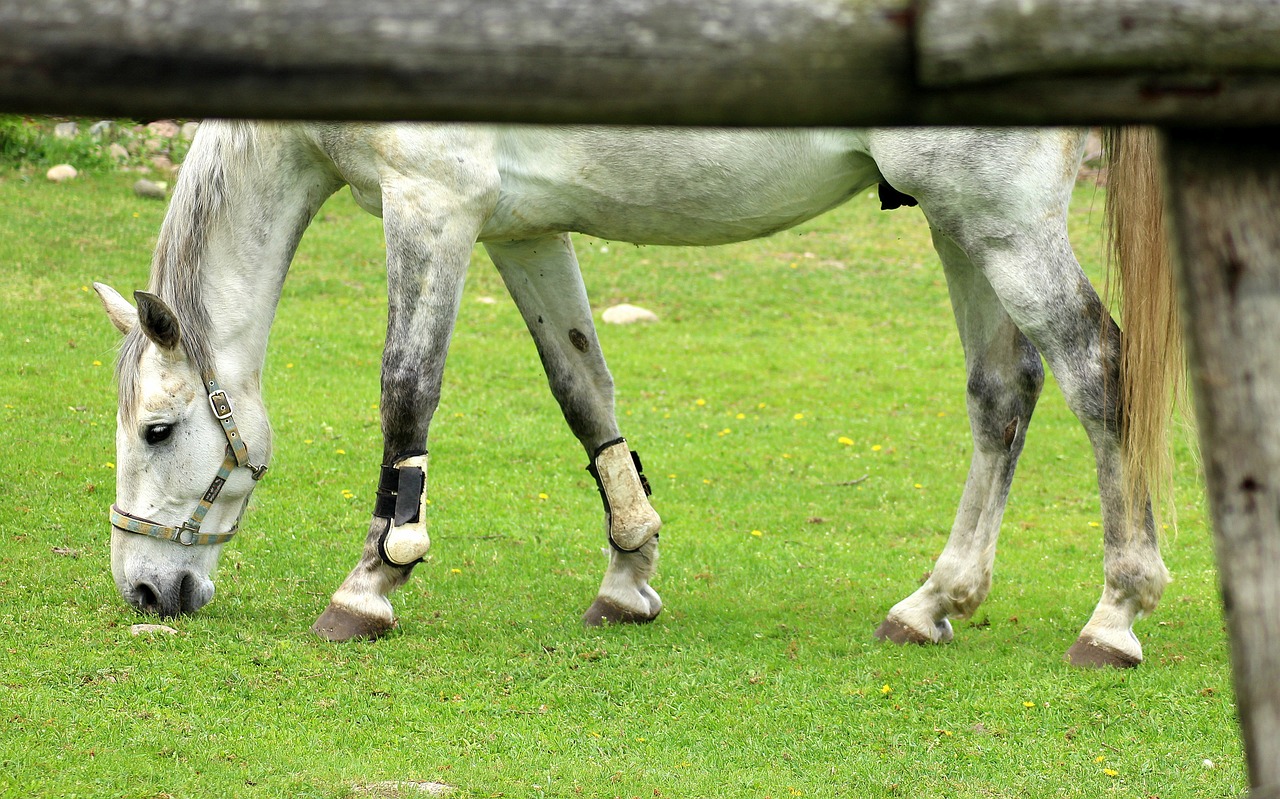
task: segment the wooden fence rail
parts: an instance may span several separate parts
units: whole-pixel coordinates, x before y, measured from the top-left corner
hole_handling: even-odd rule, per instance
[[[1193,125],[1280,125],[1280,3],[1275,0],[615,0],[362,0],[358,3],[305,0],[0,0],[0,111],[155,116],[406,119],[730,125],[1069,124],[1121,121]]]
[[[1166,127],[1168,182],[1181,259],[1180,274],[1236,684],[1253,799],[1280,799],[1280,260],[1280,0],[564,0],[108,0],[0,0],[0,111],[137,117],[210,116],[731,125],[1069,124],[1146,121]]]

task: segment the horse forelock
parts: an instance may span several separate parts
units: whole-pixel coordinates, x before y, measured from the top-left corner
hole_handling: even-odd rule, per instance
[[[213,120],[204,123],[183,165],[153,253],[149,290],[164,300],[177,317],[181,332],[181,344],[197,375],[212,374],[214,365],[209,314],[203,300],[206,254],[210,230],[221,221],[227,202],[228,174],[251,159],[256,140],[254,127],[244,123]],[[117,361],[118,401],[123,421],[131,424],[136,422],[142,356],[150,340],[136,327],[125,338]]]

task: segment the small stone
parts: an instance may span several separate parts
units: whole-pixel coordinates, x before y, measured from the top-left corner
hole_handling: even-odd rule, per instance
[[[199,126],[199,123],[194,121],[188,121],[182,125],[180,134],[183,139],[189,141],[194,138],[195,133]]]
[[[154,135],[166,138],[174,138],[180,133],[180,129],[176,122],[166,120],[152,121],[145,127]]]
[[[116,125],[114,121],[108,120],[102,120],[95,123],[89,128],[89,135],[96,139],[100,139],[105,138],[114,134],[116,130]]]
[[[63,122],[55,125],[54,130],[54,137],[62,139],[67,139],[74,138],[78,133],[78,124],[75,122]]]
[[[130,634],[135,636],[161,634],[170,635],[175,635],[179,632],[174,628],[160,624],[135,624],[130,627]]]
[[[1211,769],[1215,768],[1215,763],[1210,759],[1204,759],[1202,762],[1203,767],[1206,769]]]
[[[74,167],[69,164],[60,164],[50,168],[46,174],[48,180],[58,183],[73,179],[77,176],[78,172]]]
[[[602,318],[605,323],[623,325],[637,323],[650,323],[658,321],[658,316],[651,311],[629,304],[618,304],[607,309],[602,313]]]
[[[143,198],[164,200],[166,197],[166,186],[163,182],[158,182],[145,179],[140,179],[133,184],[133,190],[136,195]]]
[[[125,147],[116,142],[112,142],[108,147],[108,152],[116,161],[123,161],[128,159],[129,153]]]

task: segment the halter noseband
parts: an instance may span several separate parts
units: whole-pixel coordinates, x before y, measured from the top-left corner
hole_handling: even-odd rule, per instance
[[[250,462],[248,450],[236,426],[228,396],[212,375],[207,375],[204,381],[211,410],[223,429],[227,441],[226,456],[215,477],[188,520],[177,526],[166,526],[128,513],[113,504],[110,514],[110,524],[116,529],[175,542],[184,546],[222,544],[230,540],[236,533],[248,499],[247,495],[237,520],[228,531],[221,533],[201,533],[201,527],[205,516],[218,496],[234,468],[243,467],[250,470],[254,481],[260,480],[267,473],[267,465],[256,466]]]

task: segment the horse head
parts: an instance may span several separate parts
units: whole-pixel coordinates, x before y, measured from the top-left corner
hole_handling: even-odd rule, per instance
[[[138,610],[168,617],[196,611],[214,598],[213,576],[223,545],[235,531],[251,491],[263,472],[270,453],[270,431],[255,369],[242,376],[233,368],[218,376],[210,358],[189,342],[184,323],[167,302],[152,293],[135,292],[136,308],[110,287],[94,284],[109,318],[125,337],[117,368],[119,391],[116,442],[116,503],[111,510],[111,564],[114,580],[123,598]]]

